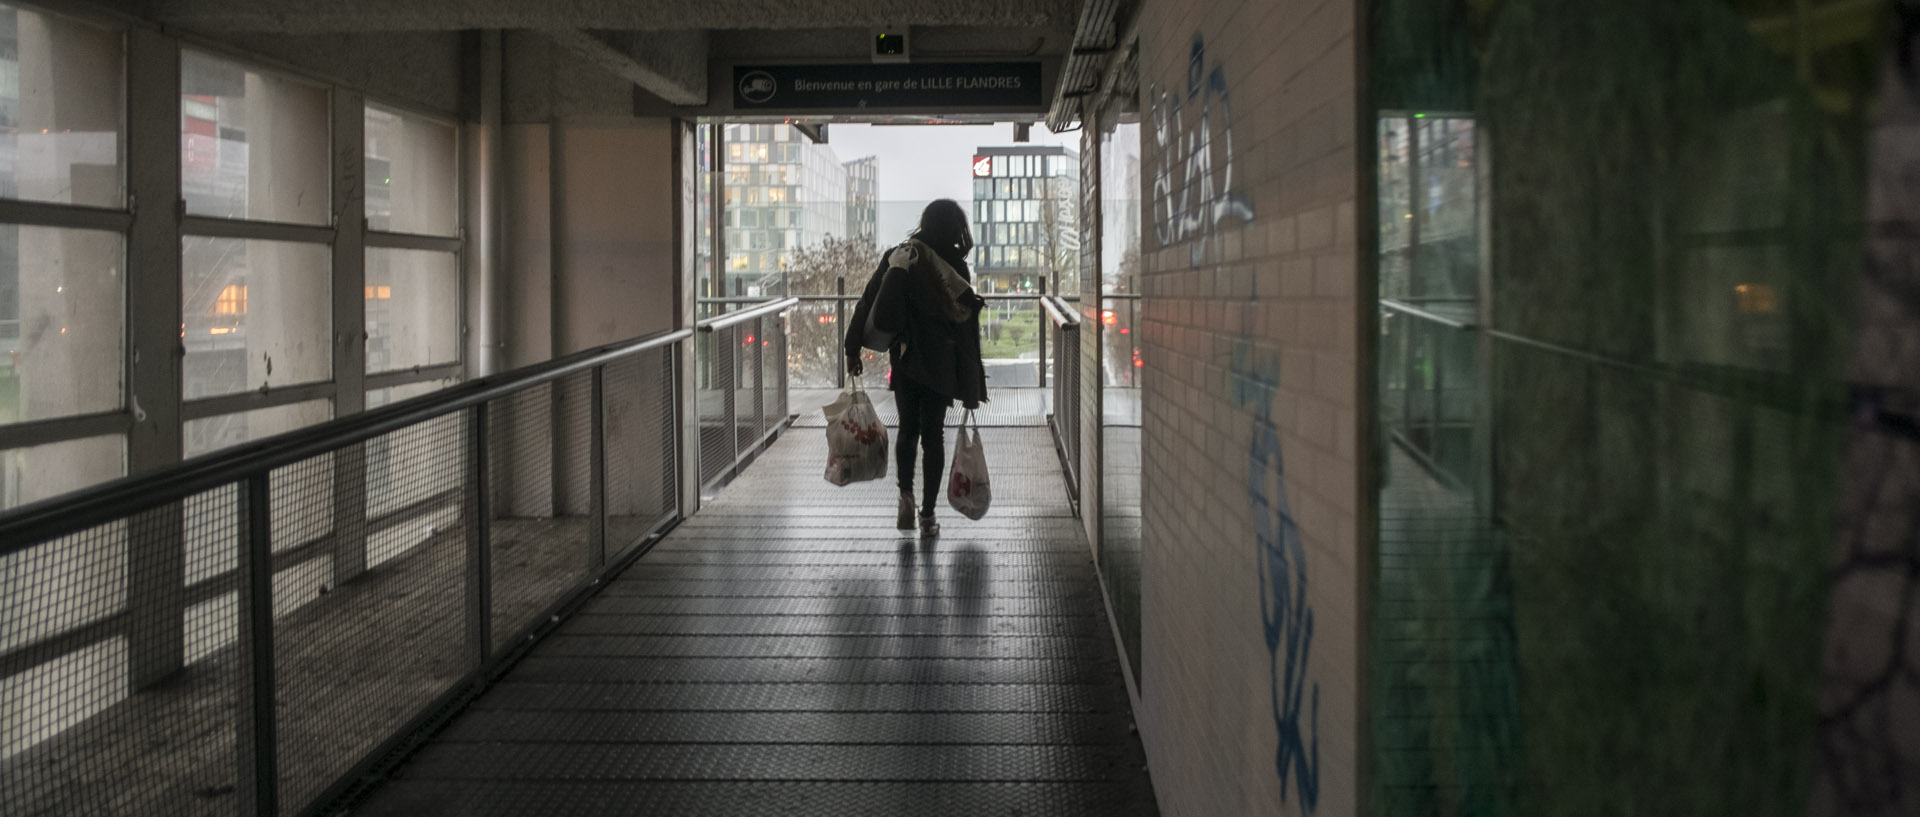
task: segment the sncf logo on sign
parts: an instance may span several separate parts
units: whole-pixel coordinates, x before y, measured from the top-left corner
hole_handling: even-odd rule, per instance
[[[973,158],[972,171],[973,177],[986,177],[990,176],[991,166],[991,157],[982,156],[978,156]]]

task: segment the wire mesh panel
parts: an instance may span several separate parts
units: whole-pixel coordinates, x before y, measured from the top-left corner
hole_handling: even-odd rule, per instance
[[[603,410],[605,434],[606,546],[609,557],[618,557],[658,523],[677,511],[673,464],[675,447],[671,349],[645,353],[607,365],[603,378]]]
[[[198,461],[199,472],[152,475],[66,507],[5,517],[0,567],[0,812],[34,814],[247,815],[313,811],[359,777],[362,766],[464,684],[495,647],[521,634],[596,574],[602,521],[616,556],[677,511],[679,442],[675,374],[678,346],[638,350],[598,371],[575,362],[564,377],[507,393],[509,386],[381,421],[412,423],[378,437],[353,428],[330,428],[323,442],[291,440],[223,462]],[[728,351],[724,394],[734,397],[742,355]],[[239,481],[146,509],[150,504],[223,478]]]
[[[492,613],[491,630],[495,646],[503,646],[531,626],[562,597],[583,582],[590,566],[587,548],[591,505],[591,372],[581,372],[556,382],[551,390],[539,390],[552,396],[546,439],[551,439],[551,470],[543,473],[518,472],[516,480],[550,480],[553,502],[545,511],[529,506],[507,513],[493,511],[489,532]],[[518,443],[524,437],[541,437],[521,421],[502,431],[514,435]]]
[[[761,319],[756,318],[732,327],[737,353],[736,397],[734,401],[736,437],[735,458],[751,449],[759,438],[763,425],[760,415],[759,391],[762,387],[764,367],[762,340],[760,329]]]
[[[760,320],[764,333],[759,341],[762,360],[759,401],[761,407],[762,427],[759,439],[763,439],[784,420],[784,407],[781,399],[784,394],[785,373],[788,367],[785,354],[786,346],[786,315],[770,315]]]
[[[739,372],[734,326],[697,334],[701,381],[697,399],[701,433],[701,482],[703,486],[711,483],[731,467],[737,453],[737,443],[735,402]]]
[[[792,319],[791,313],[783,313],[778,316],[780,330],[775,333],[774,341],[776,350],[774,372],[776,386],[772,389],[777,422],[785,422],[790,412],[789,391],[791,379],[791,358],[793,347],[791,335]],[[844,367],[844,357],[837,348],[830,355],[829,366],[839,369]]]
[[[1055,324],[1052,330],[1054,343],[1053,358],[1053,419],[1056,438],[1064,452],[1063,463],[1068,481],[1077,493],[1080,485],[1080,431],[1081,413],[1079,405],[1080,387],[1080,332],[1077,327]]]
[[[186,541],[216,542],[229,549],[238,544],[231,515],[235,491],[229,486],[0,556],[0,802],[8,814],[228,815],[236,813],[235,722],[237,668],[231,646],[236,630],[233,605],[190,605],[196,597],[218,597],[218,582],[189,591],[183,579]]]
[[[318,523],[306,528],[275,526],[274,637],[282,812],[295,814],[470,669],[464,652],[463,581],[465,557],[460,488],[468,449],[462,414],[450,414],[411,426],[365,443],[366,521],[355,536],[330,536]],[[296,509],[323,504],[337,473],[323,457],[276,469],[273,507]],[[299,516],[311,520],[326,519],[320,509]]]

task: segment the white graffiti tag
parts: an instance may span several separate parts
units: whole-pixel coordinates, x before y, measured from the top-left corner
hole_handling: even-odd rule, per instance
[[[1244,223],[1253,220],[1252,202],[1233,187],[1232,115],[1224,70],[1219,61],[1206,65],[1204,37],[1196,33],[1192,44],[1185,97],[1150,88],[1152,134],[1162,159],[1154,173],[1153,204],[1156,237],[1162,247],[1200,237],[1232,219]],[[1221,149],[1216,161],[1214,131],[1215,102],[1218,106]],[[1191,245],[1196,264],[1204,253],[1201,243]],[[1198,118],[1191,121],[1183,114],[1198,106]]]

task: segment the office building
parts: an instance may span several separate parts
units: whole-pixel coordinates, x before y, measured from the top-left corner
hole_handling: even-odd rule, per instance
[[[1078,186],[1078,155],[1062,146],[977,147],[971,167],[973,179],[973,227],[976,244],[971,263],[983,292],[1033,292],[1045,281],[1049,291],[1077,288],[1079,238],[1078,217],[1074,199]]]

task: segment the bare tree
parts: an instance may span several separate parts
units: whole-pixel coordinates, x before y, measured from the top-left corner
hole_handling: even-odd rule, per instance
[[[853,300],[862,292],[878,262],[878,252],[870,239],[827,236],[818,244],[794,250],[786,270],[789,294],[793,296],[835,295],[838,291],[837,280],[844,277],[849,300],[843,314],[829,301],[804,301],[791,314],[789,326],[789,350],[791,370],[798,386],[832,386],[842,357],[839,329],[841,320],[852,321]]]
[[[1047,279],[1050,293],[1058,294],[1061,286],[1069,286],[1077,280],[1079,249],[1078,213],[1073,199],[1074,191],[1064,184],[1049,184],[1045,186],[1046,198],[1042,203],[1037,240],[1041,261],[1040,273]],[[1049,178],[1049,182],[1065,181]]]

